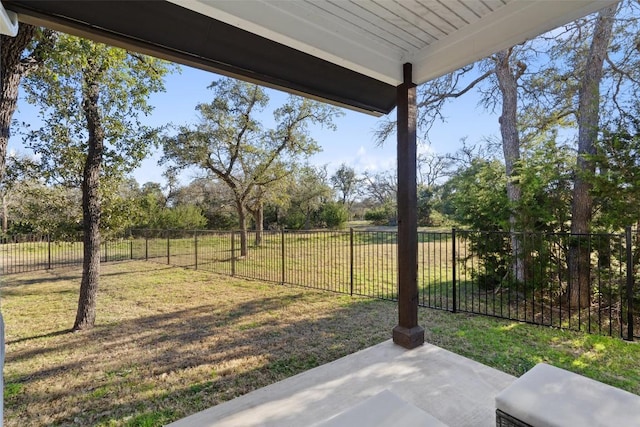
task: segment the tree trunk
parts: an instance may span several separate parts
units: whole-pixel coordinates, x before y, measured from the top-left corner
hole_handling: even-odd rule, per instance
[[[8,215],[7,198],[5,194],[3,194],[2,197],[2,232],[6,234],[8,230]]]
[[[1,50],[1,67],[0,122],[0,180],[4,177],[4,173],[6,164],[6,154],[7,146],[10,135],[10,127],[13,115],[17,107],[18,95],[19,87],[21,79],[28,69],[22,61],[22,54],[29,45],[34,37],[36,28],[27,24],[21,23],[16,37],[0,36]]]
[[[311,220],[311,209],[306,209],[305,214],[305,223],[304,228],[305,230],[309,230],[311,227],[310,228]]]
[[[240,230],[240,241],[241,245],[240,249],[240,257],[246,257],[248,253],[247,244],[247,226],[246,209],[241,201],[236,200],[236,207],[238,215]]]
[[[502,111],[499,120],[507,178],[507,196],[511,205],[509,222],[510,226],[510,235],[512,255],[512,276],[518,282],[525,282],[525,260],[521,238],[516,232],[516,216],[514,211],[516,204],[521,200],[521,188],[514,178],[514,170],[517,163],[520,159],[520,143],[517,125],[517,80],[524,69],[524,65],[520,64],[518,70],[512,70],[510,63],[510,51],[504,50],[496,53],[496,74],[502,97]]]
[[[99,282],[100,258],[100,226],[101,206],[99,190],[100,173],[104,147],[104,131],[98,109],[99,84],[85,75],[85,85],[83,97],[83,109],[87,122],[88,136],[88,151],[83,173],[82,194],[83,213],[84,249],[83,271],[76,319],[73,329],[75,331],[93,328],[95,321],[96,298]]]
[[[262,203],[259,203],[255,210],[254,209],[253,214],[255,225],[255,229],[256,233],[255,238],[255,245],[260,246],[262,242],[263,237],[264,223],[264,207]]]
[[[571,233],[576,235],[569,249],[569,275],[568,300],[572,308],[584,308],[589,305],[591,296],[591,287],[589,274],[590,268],[590,254],[586,238],[579,235],[590,233],[593,202],[590,192],[591,186],[584,177],[584,173],[594,173],[594,164],[587,157],[595,153],[595,142],[598,136],[600,99],[600,85],[603,75],[603,63],[612,35],[612,29],[617,6],[611,6],[600,11],[595,25],[593,37],[579,91],[579,103],[577,115],[578,129],[578,155],[576,167],[571,210],[572,215],[571,228]]]

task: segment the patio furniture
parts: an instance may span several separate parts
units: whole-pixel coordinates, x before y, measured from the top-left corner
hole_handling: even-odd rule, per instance
[[[533,427],[578,426],[582,427],[597,426],[640,426],[640,396],[628,392],[553,366],[542,363],[537,365],[496,396],[496,426],[501,427]]]

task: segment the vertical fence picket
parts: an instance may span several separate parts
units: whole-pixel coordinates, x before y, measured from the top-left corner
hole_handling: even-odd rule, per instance
[[[452,228],[451,236],[452,244],[452,312],[455,313],[457,312],[457,290],[456,292],[457,284],[457,266],[456,243],[456,229]]]
[[[350,295],[353,296],[354,290],[354,229],[350,227],[349,242],[349,275],[350,291]]]
[[[52,268],[51,257],[51,237],[49,233],[47,236],[47,246],[48,256],[47,269],[51,269]]]
[[[626,249],[626,278],[627,320],[627,334],[625,339],[632,342],[634,338],[633,299],[634,275],[633,254],[631,230],[631,227],[626,227],[625,231]]]
[[[612,254],[613,252],[611,248],[612,244],[611,243],[611,239],[609,239],[608,250],[607,254],[608,266],[608,271],[611,271],[612,267]],[[612,336],[613,332],[612,311],[610,306],[608,313],[608,321],[609,323],[608,334]],[[610,273],[606,284],[609,291],[607,294],[608,300],[611,301],[612,297],[611,274]]]
[[[166,242],[166,250],[167,264],[170,265],[170,234],[168,229],[166,232],[167,237]]]
[[[194,231],[194,267],[197,271],[198,267],[198,236],[197,231]]]
[[[231,233],[231,276],[235,276],[236,274],[235,243],[235,233],[233,230]]]
[[[286,278],[285,273],[286,275],[285,252],[285,232],[283,228],[281,231],[281,283],[284,285],[286,282]]]

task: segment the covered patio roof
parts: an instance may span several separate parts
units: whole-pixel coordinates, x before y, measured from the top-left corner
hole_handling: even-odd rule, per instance
[[[420,84],[503,49],[522,42],[615,2],[611,0],[321,0],[245,0],[93,1],[5,0],[5,9],[18,13],[20,21],[52,28],[174,61],[374,114],[388,114],[396,105],[396,87],[403,82],[403,63],[413,64],[413,83]]]

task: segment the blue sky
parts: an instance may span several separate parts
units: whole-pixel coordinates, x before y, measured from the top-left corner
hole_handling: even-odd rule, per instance
[[[373,140],[373,132],[380,119],[361,113],[345,110],[343,116],[336,120],[337,131],[312,128],[312,134],[323,150],[311,158],[309,162],[319,165],[327,165],[330,172],[344,162],[360,172],[367,170],[375,172],[394,168],[395,162],[395,140],[390,140],[382,147],[377,147]],[[146,124],[159,126],[169,123],[180,125],[197,122],[195,107],[198,103],[211,101],[211,91],[206,88],[219,75],[187,67],[182,67],[182,73],[169,76],[166,80],[166,92],[153,95],[149,102],[156,108],[151,116],[145,119]],[[489,113],[477,106],[477,96],[473,93],[469,93],[449,104],[444,112],[447,122],[435,124],[430,133],[431,150],[440,153],[453,152],[459,148],[461,138],[468,137],[468,143],[479,142],[484,137],[499,134],[497,115]],[[157,163],[162,153],[156,153],[143,162],[142,166],[134,172],[134,176],[140,184],[150,181],[163,182],[162,169]],[[37,111],[21,99],[15,118],[19,122],[34,122]],[[279,91],[267,89],[273,109],[285,102],[287,94]],[[18,132],[13,132],[15,136],[10,140],[9,149],[27,153],[22,144]],[[185,184],[195,176],[194,172],[186,172],[180,178]],[[266,112],[265,123],[269,120],[270,112]],[[395,119],[395,111],[390,115]]]

